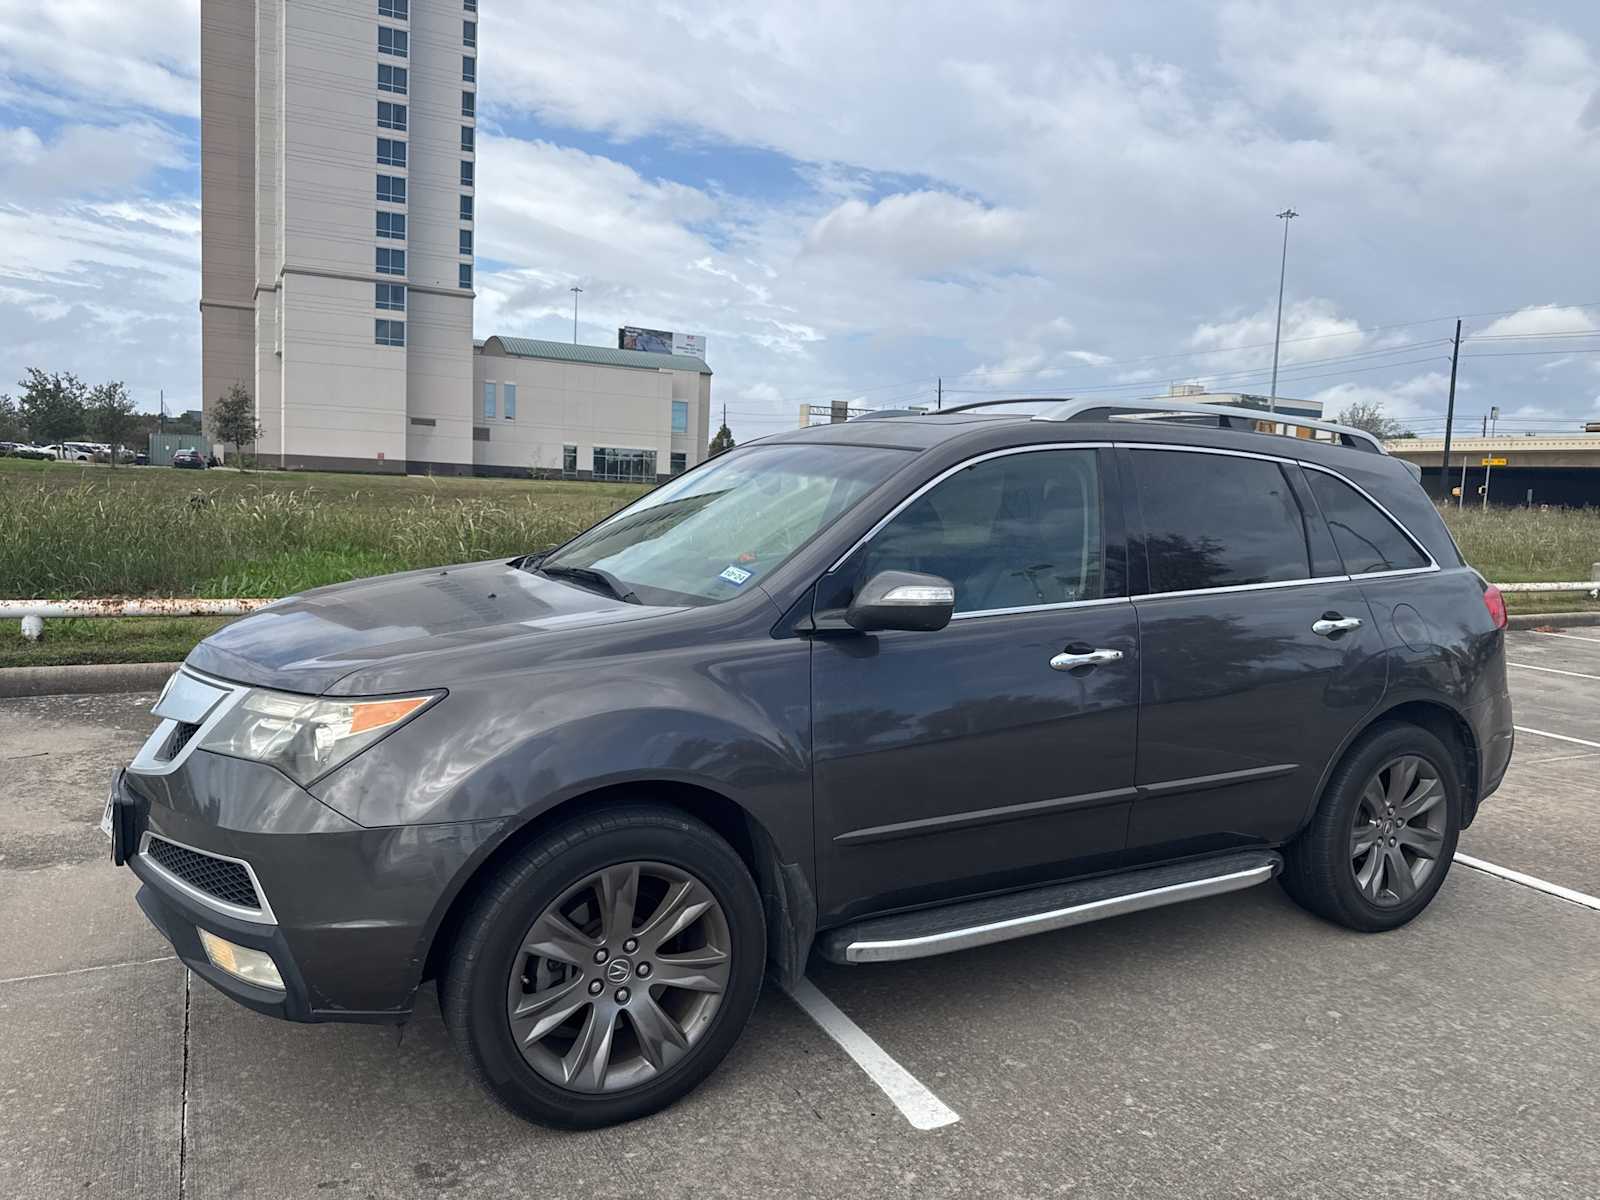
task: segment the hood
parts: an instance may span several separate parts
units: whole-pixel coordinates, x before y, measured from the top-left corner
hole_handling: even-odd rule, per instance
[[[565,581],[554,580],[509,566],[505,559],[491,562],[407,572],[321,588],[283,599],[225,627],[193,649],[186,662],[197,669],[233,681],[311,694],[325,692],[346,674],[406,657],[419,658],[416,687],[429,687],[427,661],[568,630],[637,621],[681,610],[623,602]]]

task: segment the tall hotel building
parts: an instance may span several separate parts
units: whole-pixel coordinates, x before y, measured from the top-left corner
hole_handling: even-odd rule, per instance
[[[477,0],[207,0],[202,7],[202,382],[205,413],[237,382],[253,395],[263,432],[255,451],[262,460],[291,467],[654,479],[700,462],[707,441],[710,372],[701,358],[504,338],[473,341],[477,107]]]

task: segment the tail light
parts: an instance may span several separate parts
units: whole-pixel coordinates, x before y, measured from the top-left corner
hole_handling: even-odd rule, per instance
[[[1483,600],[1496,629],[1505,629],[1508,623],[1506,606],[1504,598],[1500,590],[1494,584],[1488,584],[1485,589],[1483,595]]]

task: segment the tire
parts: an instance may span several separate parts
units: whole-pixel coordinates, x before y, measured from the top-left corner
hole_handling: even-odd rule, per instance
[[[1381,724],[1364,734],[1349,750],[1332,775],[1308,827],[1284,851],[1285,866],[1280,881],[1290,896],[1305,909],[1330,921],[1364,933],[1392,930],[1412,921],[1432,900],[1448,872],[1461,827],[1462,789],[1457,758],[1438,737],[1422,727],[1399,722]],[[1408,782],[1409,763],[1418,764]],[[1430,770],[1438,789],[1427,783]],[[1408,820],[1403,819],[1411,809],[1420,809]]]
[[[764,972],[766,931],[759,892],[739,855],[706,824],[671,808],[629,804],[585,814],[545,832],[503,865],[471,906],[449,955],[438,987],[445,1024],[473,1076],[502,1106],[531,1121],[564,1128],[592,1128],[636,1119],[671,1105],[711,1073],[737,1041],[757,1000]],[[630,915],[601,919],[601,910]],[[639,936],[622,938],[624,925]],[[636,899],[627,900],[630,877]]]

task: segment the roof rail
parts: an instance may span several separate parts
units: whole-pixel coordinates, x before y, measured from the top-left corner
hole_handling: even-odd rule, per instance
[[[1257,433],[1256,425],[1263,422],[1292,427],[1318,430],[1336,435],[1343,446],[1381,454],[1387,453],[1378,438],[1363,430],[1330,422],[1274,411],[1222,405],[1186,403],[1169,400],[1154,400],[1131,402],[1112,402],[1080,399],[1063,401],[1032,419],[1060,422],[1094,420],[1162,420],[1177,417],[1215,418],[1221,428],[1240,428]]]
[[[1059,405],[1073,402],[1068,397],[1018,397],[1016,398],[989,400],[965,403],[934,410],[934,415],[942,413],[953,413],[1006,405],[1027,403]]]

